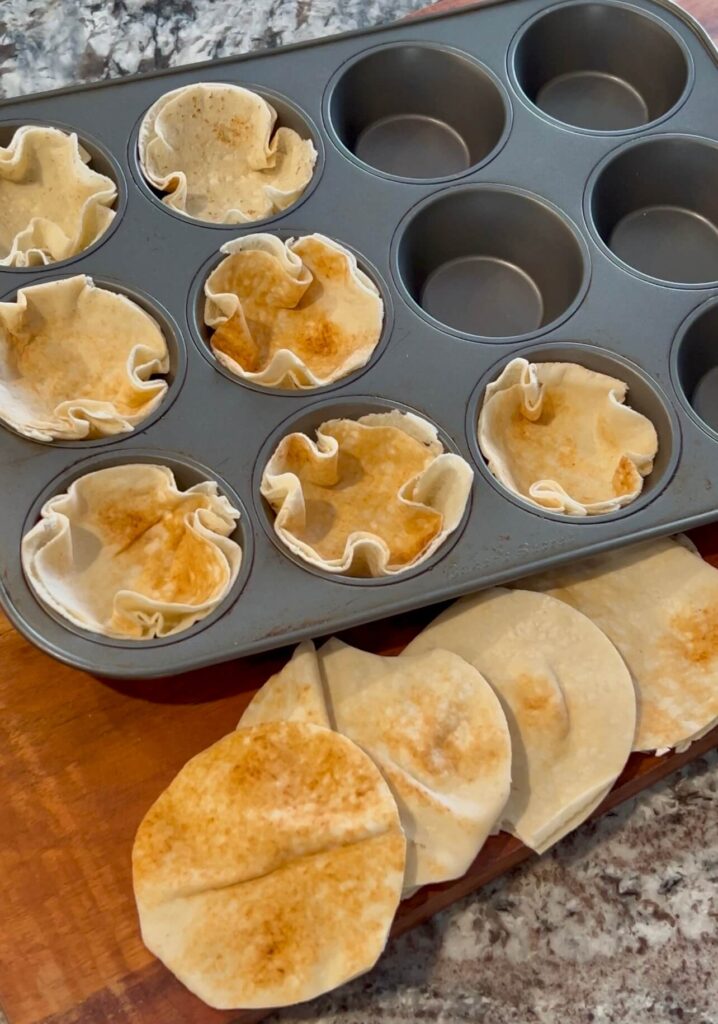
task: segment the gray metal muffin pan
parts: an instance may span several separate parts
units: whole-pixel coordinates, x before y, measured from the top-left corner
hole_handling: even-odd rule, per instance
[[[498,584],[581,556],[718,519],[718,57],[707,36],[688,15],[665,0],[547,3],[542,0],[515,0],[265,53],[8,101],[0,106],[0,143],[24,122],[49,123],[76,130],[98,169],[111,174],[119,184],[118,214],[110,231],[86,253],[46,269],[0,270],[0,294],[8,300],[23,285],[80,272],[131,295],[158,316],[169,337],[173,365],[170,392],[159,413],[135,432],[106,442],[38,444],[0,428],[2,604],[25,636],[57,658],[100,675],[143,678],[179,672],[340,629]],[[69,626],[41,606],[24,579],[19,556],[22,534],[36,521],[41,503],[82,473],[140,458],[169,464],[183,485],[214,476],[243,511],[237,535],[246,553],[239,581],[218,611],[182,635],[143,643],[109,641]],[[428,564],[388,581],[349,580],[311,570],[282,550],[258,490],[264,459],[285,432],[385,406],[410,407],[436,424],[449,447],[465,456],[476,470],[474,491],[463,524]],[[201,287],[223,241],[261,229],[292,235],[320,231],[352,247],[383,292],[387,313],[384,337],[368,367],[324,390],[290,393],[245,386],[218,369],[201,326]],[[475,426],[483,389],[509,359],[519,353],[577,361],[629,381],[631,404],[654,420],[661,450],[642,497],[618,515],[579,520],[542,513],[509,494],[489,475],[476,445]],[[239,227],[201,224],[168,210],[143,180],[135,155],[139,121],[151,103],[168,90],[199,81],[233,82],[253,88],[276,105],[282,122],[313,138],[319,155],[312,185],[293,207],[273,219]]]

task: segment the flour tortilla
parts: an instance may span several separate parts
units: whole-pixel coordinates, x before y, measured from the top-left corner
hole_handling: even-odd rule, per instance
[[[502,826],[540,853],[585,819],[604,798],[622,770],[633,746],[637,703],[631,677],[618,652],[600,630],[583,615],[546,595],[498,588],[454,603],[409,644],[402,657],[437,648],[451,650],[476,666],[496,692],[508,720],[513,754],[511,794],[502,817]]]
[[[243,714],[241,721],[243,727],[269,722],[296,721],[331,728],[331,723],[327,709],[316,651],[311,641],[305,641],[296,648],[290,660],[281,671],[270,677],[255,695]]]
[[[109,227],[115,215],[112,207],[117,197],[117,189],[113,180],[89,167],[90,155],[80,146],[76,133],[68,134],[55,128],[36,126],[21,126],[14,134],[9,146],[0,148],[0,266],[21,267],[41,266],[76,255],[92,245]]]
[[[541,509],[578,516],[612,513],[633,502],[642,492],[644,479],[652,470],[659,444],[654,425],[645,417],[625,404],[628,390],[626,383],[572,363],[529,363],[525,358],[512,359],[496,381],[487,386],[478,424],[478,443],[493,475],[510,490]]]
[[[463,876],[495,826],[510,792],[511,751],[507,724],[499,703],[484,678],[464,660],[447,651],[434,651],[411,658],[383,657],[360,651],[333,639],[321,648],[311,669],[306,662],[297,686],[298,665],[312,653],[309,645],[304,644],[283,672],[269,680],[253,699],[239,723],[241,727],[261,721],[292,719],[318,720],[320,704],[330,725],[360,745],[380,767],[396,799],[408,842],[404,896],[423,885]]]
[[[129,463],[82,475],[64,492],[48,500],[42,508],[40,521],[22,538],[22,565],[28,581],[40,599],[76,626],[107,636],[140,640],[180,633],[211,613],[227,595],[238,574],[242,556],[241,548],[231,537],[240,514],[220,492],[215,481],[203,481],[184,491],[178,488],[170,468],[159,465]]]
[[[212,328],[211,347],[218,360],[234,375],[260,385],[287,388],[322,387],[345,376],[366,363],[380,340],[383,321],[383,303],[375,284],[358,266],[354,255],[338,243],[317,233],[285,241],[273,235],[256,233],[225,243],[220,249],[226,256],[205,282],[205,323]]]
[[[39,441],[93,439],[130,431],[156,409],[167,391],[167,381],[152,377],[169,372],[169,356],[166,341],[157,322],[129,298],[97,286],[85,274],[20,289],[16,301],[0,302],[0,419],[24,435]]]
[[[445,451],[434,427],[416,415],[393,410],[387,413],[369,414],[356,420],[340,419],[325,422],[316,429],[316,443],[303,433],[285,435],[264,469],[260,491],[275,512],[274,529],[287,548],[308,563],[331,573],[376,577],[393,575],[422,563],[434,553],[461,522],[473,483],[473,470],[462,457]]]
[[[138,143],[141,168],[150,185],[168,194],[161,201],[176,211],[199,220],[216,223],[245,223],[262,219],[285,209],[298,199],[310,182],[317,156],[313,143],[302,138],[292,129],[281,127],[274,131],[278,112],[259,95],[239,86],[221,83],[197,83],[165,93],[150,107],[141,124]]]
[[[566,569],[559,569],[525,581],[524,585],[545,591],[589,616],[616,645],[632,674],[638,695],[638,720],[634,750],[663,752],[675,748],[682,750],[718,724],[718,572],[681,540],[662,539],[633,545],[625,549],[588,559]]]
[[[304,723],[274,723],[235,731],[189,761],[151,808],[139,828],[133,850],[133,880],[144,944],[193,992],[210,1005],[221,1009],[279,1007],[313,998],[372,968],[383,949],[400,896],[406,844],[394,801],[378,770],[358,747],[335,732]]]

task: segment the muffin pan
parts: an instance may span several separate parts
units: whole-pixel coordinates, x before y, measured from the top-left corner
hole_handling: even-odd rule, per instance
[[[51,124],[76,131],[97,169],[117,180],[119,196],[112,228],[90,249],[58,267],[0,270],[0,295],[9,300],[26,284],[79,273],[139,299],[165,327],[172,353],[171,391],[151,419],[131,434],[91,443],[38,443],[0,429],[3,499],[1,599],[13,623],[37,645],[66,662],[102,675],[139,678],[171,674],[337,630],[500,583],[595,552],[718,519],[718,123],[718,58],[705,33],[669,0],[512,1],[264,53],[5,102],[0,106],[0,139],[25,122]],[[36,521],[41,503],[84,472],[132,460],[164,463],[175,469],[180,485],[213,476],[242,513],[236,538],[245,550],[240,578],[221,608],[183,635],[140,643],[105,640],[61,621],[39,603],[22,576],[20,538]],[[259,487],[263,466],[281,436],[329,417],[408,407],[437,426],[447,450],[460,453],[475,469],[474,491],[462,525],[433,557],[414,571],[379,581],[330,576],[294,560],[276,538]],[[290,237],[319,231],[349,247],[378,286],[387,308],[384,335],[368,366],[324,388],[294,393],[250,386],[221,372],[198,318],[204,281],[227,240],[259,230]],[[610,373],[629,383],[628,403],[651,418],[659,434],[660,452],[641,498],[616,514],[578,519],[543,512],[508,493],[489,474],[475,439],[482,390],[516,354],[574,362]],[[295,205],[268,220],[240,226],[203,224],[167,209],[143,178],[137,159],[137,130],[144,112],[164,92],[199,81],[233,82],[258,91],[278,110],[278,121],[313,139],[318,155],[313,181]]]

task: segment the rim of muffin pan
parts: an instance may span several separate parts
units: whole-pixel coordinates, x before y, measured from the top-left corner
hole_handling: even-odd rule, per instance
[[[169,373],[155,375],[149,380],[165,380],[168,385],[167,391],[157,408],[131,430],[112,435],[84,440],[80,439],[65,439],[43,440],[31,438],[17,430],[0,417],[0,428],[30,443],[48,447],[81,450],[121,444],[157,422],[173,405],[183,387],[187,373],[187,353],[184,339],[175,320],[167,309],[154,298],[134,285],[130,286],[112,277],[102,274],[96,276],[86,271],[78,271],[74,274],[58,271],[54,271],[39,278],[25,282],[0,297],[1,302],[15,301],[18,291],[38,285],[79,276],[89,277],[96,286],[126,297],[134,302],[157,322],[166,341],[170,360]]]
[[[431,193],[412,206],[399,222],[392,238],[390,252],[391,271],[395,286],[409,308],[436,330],[459,339],[495,345],[517,345],[545,335],[572,317],[583,303],[589,288],[592,274],[591,254],[585,237],[578,225],[559,207],[549,200],[532,191],[498,182],[464,183]],[[553,281],[560,281],[557,294],[548,296],[561,311],[530,330],[517,333],[477,333],[446,323],[425,309],[422,303],[427,285],[441,272],[455,264],[473,260],[485,260],[508,269],[518,279],[523,279],[537,296],[541,320],[545,318],[546,294]],[[504,250],[507,245],[523,246],[524,237],[495,223],[497,202],[503,202],[512,218],[519,223],[525,222],[524,238],[544,237],[548,231],[554,233],[553,249],[560,248],[563,267],[552,266],[553,278],[545,278],[540,287],[526,268]],[[417,245],[421,235],[433,232],[432,220],[448,225],[447,210],[456,209],[445,258],[422,267],[416,251],[437,253],[439,246]],[[570,269],[575,271],[575,280],[570,286],[571,295],[563,298],[560,294]],[[479,206],[478,223],[469,221],[472,199],[483,202],[483,211]],[[472,249],[473,239],[482,237],[490,239],[488,249],[482,252]],[[418,264],[420,269],[412,285],[406,278]],[[545,260],[534,261],[542,272],[548,261],[549,251]],[[464,245],[458,237],[459,229],[464,231]]]
[[[696,134],[660,132],[624,142],[605,155],[591,172],[584,193],[583,205],[585,221],[592,238],[604,255],[625,272],[641,280],[664,288],[686,290],[705,290],[718,287],[718,192],[714,183],[718,180],[718,140]],[[629,222],[641,225],[643,213],[661,211],[679,215],[682,223],[689,221],[693,227],[700,224],[703,235],[701,245],[710,236],[712,277],[702,278],[695,272],[690,280],[682,280],[645,271],[615,251],[615,233]],[[686,253],[676,249],[674,224],[664,231],[665,246],[661,247],[650,237],[643,243],[648,251],[659,259],[667,253],[678,262],[687,260]],[[633,201],[621,209],[621,183],[639,188],[659,182],[654,202],[650,197],[644,206]],[[690,162],[702,160],[714,166],[697,167],[693,181],[685,182]],[[705,213],[706,197],[715,194],[715,210]],[[624,229],[620,248],[625,249],[626,233]],[[612,215],[618,198],[619,214]],[[692,256],[701,258],[695,251]]]
[[[275,386],[266,386],[237,376],[221,363],[212,351],[210,343],[212,331],[204,322],[203,313],[205,296],[204,286],[209,276],[228,255],[217,250],[202,263],[193,277],[187,296],[186,313],[190,336],[200,353],[213,368],[232,383],[264,395],[293,398],[303,398],[325,394],[354,382],[371,369],[387,349],[394,327],[394,309],[391,292],[379,271],[363,254],[343,240],[326,235],[331,240],[335,240],[355,256],[358,266],[372,281],[378,290],[384,306],[384,316],[380,338],[366,363],[345,376],[328,384],[307,388],[282,388]],[[289,239],[297,239],[316,233],[304,228],[291,229],[286,227],[267,232],[237,232],[238,236],[246,237],[259,233],[270,233],[285,242]]]
[[[256,516],[268,538],[283,557],[292,562],[300,569],[328,582],[362,587],[383,586],[400,583],[432,569],[452,551],[464,532],[471,513],[476,477],[474,472],[474,480],[461,521],[433,555],[420,564],[386,577],[356,577],[324,570],[312,565],[288,549],[274,529],[274,514],[268,502],[262,495],[260,488],[264,470],[280,441],[291,432],[303,432],[316,443],[316,428],[325,421],[338,418],[355,419],[367,414],[386,412],[393,410],[413,414],[429,422],[436,430],[445,452],[459,455],[467,461],[454,440],[427,414],[402,402],[373,396],[357,395],[344,398],[334,397],[317,401],[284,419],[265,440],[256,458],[252,474],[252,495]]]
[[[603,348],[586,343],[566,341],[548,342],[523,347],[503,357],[481,376],[469,399],[466,417],[466,437],[473,461],[482,477],[504,498],[530,514],[565,524],[600,525],[618,520],[641,511],[663,493],[675,475],[681,456],[682,438],[679,420],[670,400],[658,383],[638,365],[627,358]],[[659,448],[652,472],[644,480],[643,490],[633,502],[615,512],[596,515],[577,516],[543,509],[507,488],[491,472],[478,443],[478,420],[487,386],[498,378],[507,365],[515,358],[525,358],[532,362],[572,362],[623,381],[629,385],[625,405],[646,416],[653,424],[658,435]]]
[[[505,146],[513,126],[513,109],[509,93],[500,78],[486,65],[470,53],[452,45],[410,39],[370,46],[345,60],[329,78],[322,99],[322,113],[327,134],[341,155],[360,169],[382,178],[409,184],[428,185],[458,180],[482,168],[495,159]],[[388,171],[365,160],[355,152],[356,146],[371,128],[385,124],[397,118],[419,119],[440,129],[445,143],[450,135],[466,153],[467,165],[454,171],[416,176]],[[403,51],[409,64],[434,63],[433,79],[429,80],[422,67],[412,68],[412,94],[426,101],[424,111],[434,102],[445,101],[455,123],[457,113],[467,129],[482,130],[489,120],[475,115],[477,106],[489,107],[495,123],[489,139],[474,139],[474,159],[467,140],[457,126],[434,112],[395,110],[375,118],[372,111],[363,119],[355,138],[351,129],[340,125],[342,109],[353,95],[352,110],[357,110],[357,92],[368,94],[363,78],[367,78],[369,85],[377,79],[376,67],[384,62],[388,72],[405,79],[409,72],[397,64],[397,51]],[[382,96],[384,103],[391,100],[392,90],[384,88]],[[452,87],[447,86],[447,77],[453,74],[455,78]],[[475,87],[474,95],[467,99],[467,88]],[[421,88],[429,89],[429,95],[421,97]],[[441,88],[436,87],[437,71]],[[450,107],[453,96],[454,110]],[[365,114],[365,106],[359,112]]]
[[[718,441],[718,403],[716,409],[715,427],[705,420],[694,404],[700,398],[696,393],[709,375],[714,376],[718,386],[718,295],[715,295],[690,313],[679,328],[671,350],[671,379],[682,406],[691,419],[713,440]],[[707,328],[704,334],[704,324]]]
[[[53,119],[44,120],[35,118],[20,119],[14,117],[6,120],[0,120],[0,145],[7,146],[15,133],[20,128],[26,126],[46,128],[55,128],[67,134],[75,134],[81,147],[90,154],[89,168],[112,179],[117,189],[117,196],[113,205],[107,208],[114,211],[114,216],[107,228],[92,244],[70,257],[43,265],[35,265],[26,267],[8,266],[0,266],[0,273],[13,273],[21,275],[41,275],[45,278],[54,271],[70,268],[72,264],[91,255],[107,242],[120,225],[126,210],[128,199],[127,182],[121,165],[107,147],[94,136],[69,124]]]
[[[173,471],[177,485],[184,490],[200,482],[211,480],[216,481],[220,491],[241,514],[231,538],[238,543],[242,551],[242,560],[237,578],[227,594],[215,610],[189,628],[171,636],[139,640],[108,637],[82,628],[64,617],[43,601],[29,581],[20,560],[23,584],[37,605],[58,624],[81,639],[103,646],[124,649],[154,649],[187,640],[204,631],[231,611],[249,579],[254,557],[254,542],[251,521],[245,504],[231,485],[222,477],[198,461],[176,453],[160,449],[141,448],[125,453],[115,453],[92,456],[74,463],[57,474],[42,490],[31,504],[23,523],[21,539],[39,522],[42,506],[52,497],[66,492],[69,486],[80,477],[95,471],[126,464],[143,463],[166,466]],[[27,623],[27,616],[23,612],[22,618]]]
[[[236,85],[258,95],[269,103],[278,112],[274,131],[283,126],[292,128],[303,138],[313,142],[317,155],[312,177],[301,195],[285,209],[259,220],[234,223],[217,223],[196,218],[180,212],[162,202],[162,198],[169,194],[155,188],[145,177],[140,164],[138,142],[141,125],[151,106],[171,89],[164,89],[142,111],[130,133],[127,152],[128,162],[134,182],[142,194],[157,208],[188,226],[206,228],[225,233],[232,231],[236,233],[261,230],[293,213],[307,200],[317,187],[324,171],[325,163],[325,151],[322,136],[313,120],[305,110],[282,94],[271,89],[245,82],[223,80],[219,81],[212,80],[211,85]],[[192,85],[202,83],[186,83]]]
[[[619,0],[564,0],[536,13],[521,25],[510,44],[507,57],[507,72],[514,92],[523,105],[543,121],[566,131],[592,136],[621,138],[650,130],[672,118],[687,101],[694,88],[696,76],[693,57],[681,35],[663,18],[653,12]],[[542,108],[537,101],[543,90],[570,75],[590,74],[594,68],[576,68],[553,77],[540,76],[535,90],[527,80],[536,69],[536,47],[543,28],[555,44],[567,50],[571,48],[570,35],[594,39],[597,31],[611,36],[622,28],[636,33],[627,43],[632,51],[624,55],[623,68],[614,67],[614,73],[595,70],[597,74],[626,88],[646,111],[646,120],[627,127],[611,128],[592,128],[564,120]],[[673,61],[672,74],[678,78],[685,72],[684,80],[676,82],[671,102],[656,100],[662,111],[652,118],[646,97],[638,88],[619,73],[645,57],[643,44],[637,37],[643,33],[645,40],[651,35],[655,42],[654,65],[664,68],[667,61]],[[592,8],[615,23],[606,27],[590,24]],[[565,24],[572,14],[576,21],[575,25]],[[523,59],[527,59],[528,69],[520,69]],[[616,49],[612,46],[611,59],[616,59]],[[655,79],[647,84],[655,87]]]

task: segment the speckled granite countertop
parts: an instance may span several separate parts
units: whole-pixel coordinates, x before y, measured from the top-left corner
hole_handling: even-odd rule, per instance
[[[393,944],[374,973],[317,1002],[280,1014],[273,1020],[357,1024],[389,1023],[419,1020],[495,1024],[665,1024],[718,1024],[718,753],[712,754],[597,823],[586,825],[539,861],[532,861]],[[6,0],[0,7],[0,95],[7,97],[63,85],[202,60],[392,20],[424,5],[424,0],[188,0],[48,0]]]

